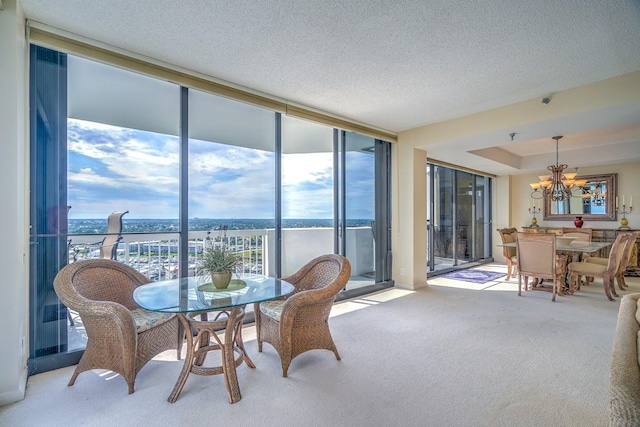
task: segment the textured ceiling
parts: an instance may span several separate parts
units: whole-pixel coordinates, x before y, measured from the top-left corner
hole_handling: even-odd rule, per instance
[[[74,0],[21,0],[26,17],[77,34],[218,78],[238,85],[379,128],[397,132],[545,96],[563,90],[640,70],[640,3],[636,0],[610,0],[601,2],[568,0],[542,2],[528,0],[494,1],[354,0],[344,1],[198,0],[120,0],[98,1]],[[635,127],[630,138],[640,143],[640,128]],[[516,145],[507,148],[521,156]]]

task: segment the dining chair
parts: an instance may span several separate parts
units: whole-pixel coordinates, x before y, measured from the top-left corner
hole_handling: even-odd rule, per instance
[[[593,234],[593,228],[572,228],[562,227],[562,235],[568,237],[573,237],[579,241],[591,242]]]
[[[516,248],[512,247],[503,247],[503,256],[505,261],[507,265],[507,276],[505,281],[509,281],[511,278],[516,276],[516,270],[518,262],[516,254]],[[516,242],[516,233],[518,233],[516,228],[503,228],[497,230],[499,233],[503,244],[508,243],[512,243]]]
[[[562,230],[562,236],[575,238],[574,242],[575,241],[588,243],[592,241],[593,229],[591,228],[563,227]],[[558,254],[565,257],[570,262],[576,261],[580,261],[587,257],[589,257],[589,253],[577,253],[569,251],[559,251]],[[585,283],[588,284],[588,281],[594,278],[585,277]]]
[[[292,275],[282,279],[294,285],[293,293],[282,299],[255,304],[254,311],[256,322],[258,349],[262,353],[262,342],[269,342],[277,351],[281,360],[283,377],[287,377],[288,369],[291,362],[297,355],[313,349],[326,349],[332,351],[339,361],[340,357],[329,329],[328,318],[336,295],[346,284],[350,278],[351,268],[349,261],[343,255],[329,254],[314,258]]]
[[[522,284],[523,279],[525,290],[528,290],[528,281],[529,277],[540,279],[548,279],[553,281],[552,297],[552,301],[556,301],[556,294],[562,294],[562,287],[564,282],[565,268],[566,263],[564,258],[556,255],[556,245],[555,234],[545,233],[526,233],[518,232],[516,240],[518,277],[518,295],[521,296]]]
[[[619,290],[625,290],[627,286],[624,279],[624,274],[631,258],[637,239],[640,238],[640,231],[629,232],[632,234],[625,246],[619,268],[615,276],[615,280],[617,281]],[[607,265],[608,261],[608,257],[587,257],[582,260],[585,262],[603,265]],[[585,284],[588,284],[590,280],[586,280]]]
[[[80,373],[94,369],[107,369],[119,374],[127,381],[129,394],[133,393],[136,375],[148,361],[165,350],[176,349],[179,360],[184,335],[178,319],[174,314],[146,311],[136,304],[133,298],[134,289],[151,281],[131,267],[110,259],[93,259],[75,262],[67,265],[58,272],[54,280],[54,289],[60,300],[68,309],[72,309],[79,314],[87,336],[86,348],[67,385],[72,386]]]
[[[632,237],[632,233],[619,233],[612,246],[606,265],[598,264],[587,262],[578,262],[576,261],[569,263],[568,268],[570,275],[570,294],[575,290],[580,290],[581,278],[583,276],[598,278],[602,278],[605,294],[610,301],[615,301],[613,296],[618,296],[615,290],[614,279],[621,265],[622,260],[625,248],[629,239]]]

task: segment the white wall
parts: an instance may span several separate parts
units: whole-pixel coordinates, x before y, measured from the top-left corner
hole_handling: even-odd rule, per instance
[[[301,228],[297,229],[282,229],[282,277],[291,275],[313,258],[321,255],[334,253],[334,232],[332,228]],[[370,227],[352,227],[347,229],[347,241],[346,248],[347,258],[351,265],[351,272],[353,276],[374,272],[374,258],[373,237]],[[275,257],[271,255],[275,253],[275,230],[267,230],[267,242],[266,247],[269,254],[264,255],[268,261],[266,274],[271,275],[275,270]]]
[[[27,60],[28,52],[25,37],[24,19],[20,5],[14,0],[3,0],[4,10],[0,10],[0,148],[0,181],[2,185],[2,208],[0,215],[0,234],[3,238],[0,253],[2,269],[0,308],[0,341],[2,348],[0,355],[0,406],[24,398],[27,374],[26,364],[28,351],[26,347],[28,330],[27,299],[28,294],[27,269],[28,229],[26,209],[27,181],[27,130]]]

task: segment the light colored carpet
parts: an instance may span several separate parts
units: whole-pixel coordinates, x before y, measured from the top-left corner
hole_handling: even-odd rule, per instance
[[[254,327],[245,328],[245,343],[258,369],[239,366],[238,377],[243,398],[238,404],[228,404],[222,378],[190,376],[179,399],[173,404],[166,402],[183,363],[166,354],[150,363],[138,374],[135,393],[128,396],[125,380],[108,372],[96,371],[81,374],[72,388],[66,385],[74,367],[70,367],[30,377],[25,400],[0,408],[0,426],[140,426],[144,425],[391,426],[607,426],[609,363],[619,301],[608,302],[599,281],[573,296],[561,297],[553,304],[550,293],[535,290],[517,297],[517,278],[506,284],[503,279],[481,285],[434,278],[427,289],[415,292],[393,289],[335,305],[330,325],[343,361],[337,361],[329,351],[313,351],[297,357],[290,366],[288,379],[282,378],[278,356],[272,346],[265,344],[263,353],[257,353]],[[629,278],[630,289],[622,294],[640,292],[640,278]],[[506,271],[504,266],[493,264],[491,269]]]

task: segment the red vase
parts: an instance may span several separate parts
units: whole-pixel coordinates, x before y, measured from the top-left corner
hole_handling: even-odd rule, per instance
[[[574,223],[575,227],[580,228],[582,227],[583,223],[582,217],[578,215],[574,221]]]

